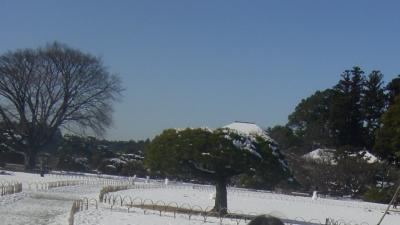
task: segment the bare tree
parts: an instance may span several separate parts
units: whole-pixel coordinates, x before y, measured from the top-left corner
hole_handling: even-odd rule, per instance
[[[120,81],[117,76],[109,73],[100,59],[91,55],[58,43],[52,43],[43,48],[18,50],[6,53],[0,56],[0,143],[13,151],[22,153],[25,157],[25,166],[28,170],[34,167],[36,154],[48,143],[60,128],[76,130],[90,130],[100,135],[111,124],[112,102],[119,98],[122,90]]]

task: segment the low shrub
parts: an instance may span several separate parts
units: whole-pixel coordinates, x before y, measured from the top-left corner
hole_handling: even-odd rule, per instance
[[[391,187],[386,188],[382,188],[372,187],[366,191],[362,197],[363,200],[365,201],[388,204],[391,200],[395,192],[395,188]]]

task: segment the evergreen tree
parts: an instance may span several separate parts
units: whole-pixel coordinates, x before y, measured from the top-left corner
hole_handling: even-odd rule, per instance
[[[388,92],[388,97],[389,105],[391,105],[393,104],[396,97],[400,95],[400,75],[397,75],[399,76],[395,78],[390,82],[389,83],[386,88]]]
[[[221,213],[226,213],[227,209],[227,192],[226,187],[231,177],[245,173],[254,173],[259,170],[269,174],[277,181],[288,176],[289,172],[282,156],[276,148],[274,143],[267,139],[259,136],[241,134],[233,130],[227,128],[223,128],[212,131],[205,129],[190,129],[180,130],[170,129],[163,131],[163,133],[155,137],[147,147],[145,153],[145,165],[153,171],[159,171],[167,175],[180,176],[190,176],[205,179],[214,182],[216,186],[216,194],[214,211]]]
[[[286,126],[282,126],[278,125],[268,129],[268,133],[271,137],[271,138],[275,140],[279,145],[280,150],[286,154],[287,153],[299,153],[298,150],[300,149],[298,149],[302,144],[302,143],[301,139],[296,136],[293,132],[293,130]],[[300,152],[300,154],[304,154],[304,152]]]
[[[372,71],[368,76],[365,82],[365,87],[363,92],[362,105],[362,111],[364,119],[365,131],[366,131],[365,140],[367,148],[370,149],[373,147],[374,139],[374,134],[376,130],[380,127],[380,120],[379,120],[383,113],[385,109],[385,101],[386,97],[384,92],[383,83],[383,76],[380,71]]]
[[[297,105],[295,110],[289,117],[287,127],[291,129],[296,137],[301,140],[296,144],[301,145],[300,149],[308,151],[317,147],[331,147],[335,148],[347,146],[350,151],[357,151],[361,148],[365,148],[372,149],[375,137],[375,132],[380,126],[380,118],[387,107],[387,99],[391,99],[400,94],[400,76],[392,80],[387,87],[387,96],[385,93],[383,77],[380,71],[373,71],[366,77],[360,67],[354,67],[350,70],[342,72],[340,81],[331,89],[316,92],[311,96],[303,100]],[[293,148],[293,146],[289,146],[285,148]]]
[[[314,94],[307,98],[302,100],[296,107],[294,112],[288,116],[288,121],[289,119],[287,126],[294,131],[296,137],[301,140],[302,144],[301,148],[304,153],[308,152],[314,148],[319,147],[327,147],[333,145],[335,141],[333,139],[330,131],[329,118],[330,104],[333,93],[333,89],[326,89],[328,90],[314,92]]]
[[[334,95],[332,99],[330,111],[330,119],[331,130],[338,141],[338,146],[350,145],[356,147],[364,147],[363,135],[364,137],[363,119],[361,109],[361,95],[363,91],[364,73],[359,67],[353,67],[353,70],[347,70],[342,74],[342,78],[334,88]]]
[[[382,119],[382,126],[377,130],[376,135],[375,147],[374,148],[381,156],[386,159],[390,162],[396,164],[394,165],[400,166],[400,96],[397,96],[393,103],[383,115],[381,121]]]

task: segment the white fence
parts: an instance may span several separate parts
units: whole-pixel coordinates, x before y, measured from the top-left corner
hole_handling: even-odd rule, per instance
[[[22,183],[10,181],[6,181],[4,182],[0,182],[0,196],[1,196],[18,193],[22,191]]]

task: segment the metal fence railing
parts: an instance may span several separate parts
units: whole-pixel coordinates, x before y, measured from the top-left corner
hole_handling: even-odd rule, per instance
[[[142,209],[144,214],[148,214],[149,211],[155,211],[160,217],[169,214],[174,215],[174,219],[178,214],[184,214],[189,221],[196,216],[201,218],[205,224],[211,218],[218,218],[218,219],[222,225],[224,220],[230,220],[234,222],[238,225],[247,222],[259,214],[260,213],[245,213],[241,211],[232,211],[225,209],[223,213],[213,211],[211,206],[203,207],[196,205],[192,205],[187,203],[179,204],[176,202],[166,202],[158,200],[158,201],[150,199],[145,199],[138,197],[107,193],[103,197],[101,202],[107,205],[112,210],[120,209],[125,210],[128,212],[132,211],[132,208],[138,208]],[[325,225],[325,221],[320,221],[316,219],[307,220],[302,218],[296,218],[292,219],[286,218],[280,218],[286,225]]]

